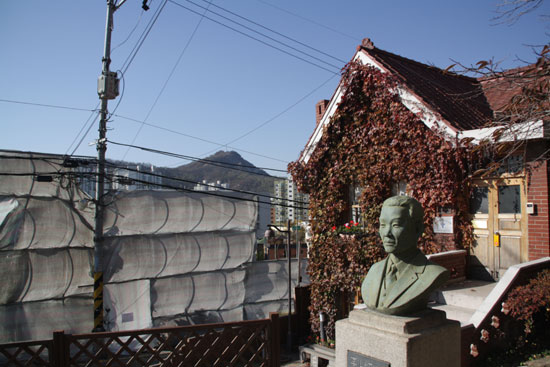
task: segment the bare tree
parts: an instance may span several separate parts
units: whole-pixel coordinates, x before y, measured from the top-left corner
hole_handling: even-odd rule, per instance
[[[500,23],[505,23],[512,24],[516,22],[520,18],[524,15],[533,11],[540,7],[544,2],[544,0],[502,0],[504,1],[497,5],[497,13],[498,15],[493,18],[493,21]],[[549,17],[545,14],[540,17]]]
[[[514,69],[504,70],[499,63],[492,60],[482,60],[473,65],[466,65],[453,60],[454,64],[448,67],[446,71],[452,70],[458,73],[477,77],[482,87],[480,91],[485,95],[494,113],[493,120],[486,126],[495,128],[491,138],[480,145],[480,149],[485,149],[490,152],[493,163],[488,167],[490,172],[495,170],[512,155],[518,154],[526,144],[528,136],[532,136],[534,132],[541,132],[545,125],[550,123],[550,44],[531,46],[537,62],[531,63],[524,60],[518,60],[523,66]],[[505,0],[496,7],[499,14],[495,19],[512,24],[524,15],[537,9],[543,4],[545,0]],[[535,157],[530,157],[530,161],[550,160],[550,148],[545,148]],[[483,170],[483,174],[488,174],[487,170]],[[543,15],[549,21],[548,15]]]

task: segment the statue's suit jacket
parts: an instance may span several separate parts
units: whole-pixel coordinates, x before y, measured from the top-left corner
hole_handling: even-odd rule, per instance
[[[361,291],[363,299],[368,308],[384,313],[402,315],[409,314],[420,310],[426,308],[428,298],[431,292],[444,283],[449,277],[449,272],[444,268],[431,262],[418,250],[418,254],[409,262],[404,270],[400,272],[398,279],[386,290],[384,286],[384,280],[387,269],[388,257],[372,266],[362,284]]]

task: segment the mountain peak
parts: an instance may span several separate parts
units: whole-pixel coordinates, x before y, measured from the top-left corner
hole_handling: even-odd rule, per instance
[[[251,163],[243,158],[240,154],[234,151],[219,151],[214,154],[206,158],[172,169],[176,176],[188,180],[201,183],[204,179],[208,182],[214,182],[218,181],[229,184],[229,187],[233,189],[247,190],[255,192],[272,192],[273,182],[276,178],[271,176],[263,170],[256,167]]]
[[[271,176],[264,171],[256,167],[251,163],[243,158],[240,154],[234,151],[218,151],[218,152],[208,157],[177,168],[179,170],[195,169],[199,167],[204,168],[208,167],[213,168],[217,167],[221,169],[243,171],[266,176]]]

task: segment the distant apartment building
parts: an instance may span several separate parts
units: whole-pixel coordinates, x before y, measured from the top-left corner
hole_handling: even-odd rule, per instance
[[[294,222],[301,221],[308,221],[308,209],[307,211],[309,197],[305,194],[299,193],[295,183],[290,179],[283,179],[274,181],[274,197],[272,200],[272,209],[271,214],[273,223],[284,224],[289,220]]]
[[[115,168],[107,166],[106,168],[105,191],[115,190],[119,191],[148,190],[156,190],[161,189],[162,177],[156,175],[155,166],[151,165],[137,164],[129,164],[124,167],[117,167]],[[86,165],[80,165],[75,169],[78,173],[78,182],[80,189],[92,197],[95,197],[96,187],[96,167],[93,163]]]
[[[221,191],[229,189],[229,184],[227,183],[222,183],[218,179],[215,183],[213,182],[207,182],[207,180],[203,180],[202,183],[198,183],[194,186],[193,190],[196,191]]]
[[[96,190],[96,175],[97,169],[95,164],[89,162],[86,164],[79,164],[77,168],[75,168],[76,174],[76,178],[79,188],[85,193],[94,199]]]
[[[122,191],[145,190],[159,190],[162,183],[162,179],[160,176],[156,176],[155,167],[152,165],[129,165],[124,168],[116,168],[112,170],[113,181],[110,187],[114,190]]]

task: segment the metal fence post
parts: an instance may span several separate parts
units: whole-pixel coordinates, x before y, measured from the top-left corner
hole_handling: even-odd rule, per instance
[[[269,316],[271,323],[271,350],[272,356],[271,361],[271,367],[280,367],[280,346],[281,342],[280,337],[280,323],[279,314],[275,312],[270,312]]]

